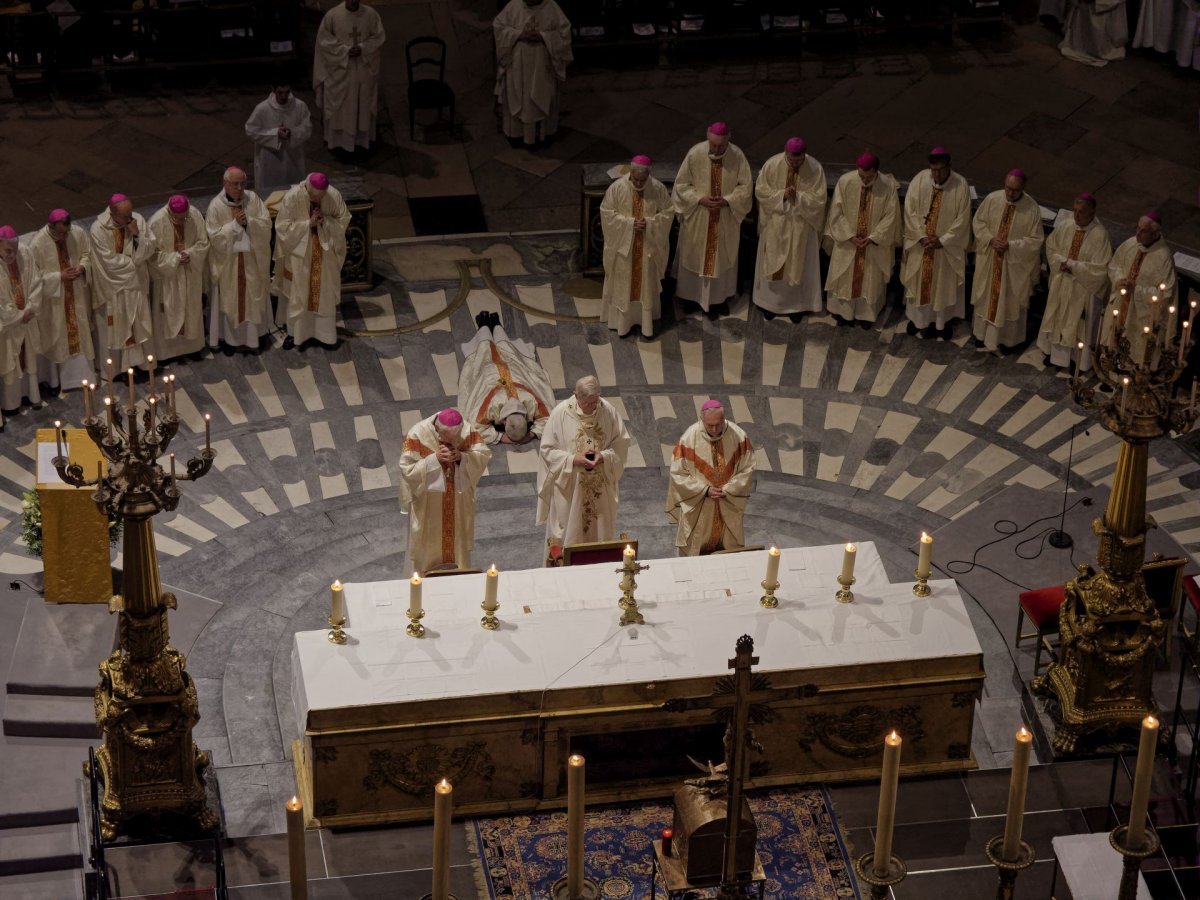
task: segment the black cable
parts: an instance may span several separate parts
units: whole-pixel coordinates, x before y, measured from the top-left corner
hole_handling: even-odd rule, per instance
[[[17,591],[23,586],[32,592],[40,596],[45,594],[43,589],[39,589],[28,583],[19,579],[13,579],[9,584],[10,590]]]

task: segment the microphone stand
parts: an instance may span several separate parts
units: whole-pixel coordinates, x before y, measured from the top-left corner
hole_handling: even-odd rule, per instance
[[[1062,511],[1060,515],[1060,523],[1058,528],[1050,534],[1048,541],[1050,545],[1058,549],[1070,548],[1073,544],[1073,538],[1063,530],[1067,505],[1067,497],[1073,457],[1073,442],[1077,424],[1071,425],[1071,433],[1069,447],[1067,471],[1064,484]]]

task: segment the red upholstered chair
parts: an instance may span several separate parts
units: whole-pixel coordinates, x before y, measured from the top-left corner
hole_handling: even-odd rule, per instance
[[[562,559],[562,566],[583,565],[599,563],[619,563],[623,561],[623,552],[626,546],[631,546],[636,553],[639,542],[630,539],[626,533],[622,533],[617,540],[592,542],[570,545],[563,548]]]
[[[1052,656],[1054,652],[1048,641],[1048,637],[1058,633],[1060,610],[1065,598],[1065,584],[1022,592],[1018,597],[1019,607],[1015,645],[1019,646],[1024,638],[1034,637],[1037,641],[1034,664],[1034,675],[1039,674],[1041,666],[1041,655],[1044,647]],[[1037,631],[1021,633],[1026,616]]]
[[[1196,644],[1198,633],[1200,633],[1200,576],[1194,575],[1186,575],[1182,581],[1184,597],[1188,603],[1181,610],[1179,620],[1179,628],[1187,641]],[[1194,626],[1190,632],[1185,623],[1185,615],[1189,606],[1192,610]]]

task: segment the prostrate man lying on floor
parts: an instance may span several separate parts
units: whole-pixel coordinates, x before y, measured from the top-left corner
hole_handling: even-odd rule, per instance
[[[540,437],[547,421],[554,397],[549,377],[536,360],[533,347],[527,341],[510,339],[504,330],[496,313],[482,312],[476,318],[479,330],[473,339],[463,346],[465,360],[459,380],[458,407],[486,443],[522,444]]]

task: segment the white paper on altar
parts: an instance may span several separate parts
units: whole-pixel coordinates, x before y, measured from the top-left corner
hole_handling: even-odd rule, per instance
[[[38,442],[37,447],[37,482],[43,484],[64,484],[53,464],[53,459],[58,455],[57,444],[52,442]],[[69,443],[63,440],[62,445],[63,455],[69,459],[70,454]]]

